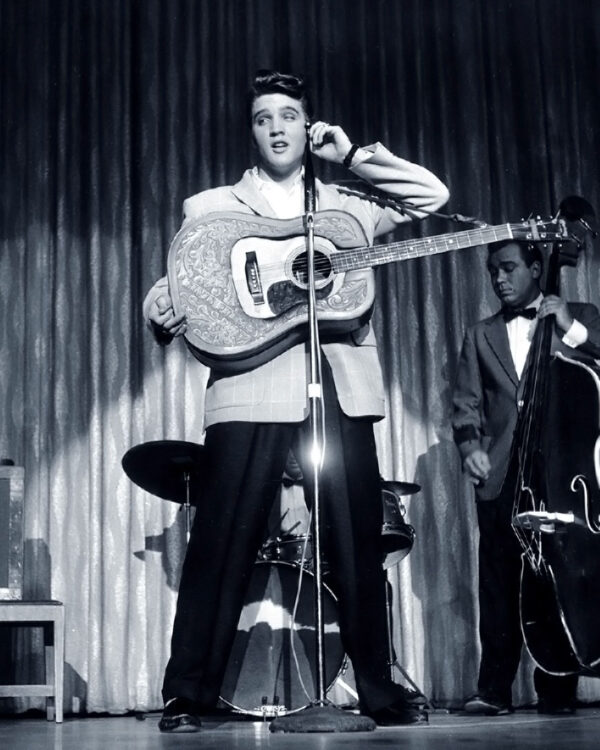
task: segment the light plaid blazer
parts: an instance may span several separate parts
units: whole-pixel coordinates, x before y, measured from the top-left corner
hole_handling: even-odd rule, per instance
[[[248,372],[232,375],[210,374],[205,401],[205,426],[226,421],[279,422],[300,422],[308,416],[307,389],[308,354],[306,344],[297,344],[267,363]],[[384,389],[374,334],[368,325],[339,342],[322,344],[322,349],[331,368],[341,409],[349,416],[368,416],[378,419],[385,414]],[[397,198],[401,198],[420,208],[435,210],[448,200],[447,188],[428,170],[395,156],[379,143],[367,148],[372,153],[368,159],[353,169],[355,175]],[[184,203],[184,222],[217,211],[230,211],[274,217],[273,209],[258,189],[249,169],[237,184],[208,190],[186,199]],[[410,217],[387,207],[383,207],[366,197],[344,194],[338,187],[317,182],[318,210],[341,209],[353,215],[362,225],[370,244],[378,236],[392,231],[398,224],[408,221]],[[150,290],[144,302],[144,314],[147,320],[150,306],[158,296],[168,290],[168,281],[164,276]]]

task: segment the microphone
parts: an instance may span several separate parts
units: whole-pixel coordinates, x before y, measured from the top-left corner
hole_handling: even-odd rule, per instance
[[[310,130],[311,124],[309,120],[305,121],[306,141],[303,160],[304,166],[304,205],[306,214],[313,213],[316,208],[316,193],[315,182],[310,137]]]

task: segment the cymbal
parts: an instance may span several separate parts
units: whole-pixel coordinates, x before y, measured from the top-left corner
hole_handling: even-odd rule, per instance
[[[421,486],[417,484],[403,481],[381,481],[381,487],[383,490],[387,490],[401,496],[411,495],[420,492]]]
[[[198,488],[198,484],[203,464],[203,446],[191,442],[171,440],[150,441],[133,447],[123,456],[122,463],[124,471],[131,480],[144,490],[163,499],[183,504],[186,500],[186,488],[185,475],[189,473],[190,504],[195,504]]]

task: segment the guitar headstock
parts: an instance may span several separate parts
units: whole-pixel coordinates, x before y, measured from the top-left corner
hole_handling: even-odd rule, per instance
[[[565,222],[555,217],[547,220],[543,220],[539,217],[524,219],[519,223],[511,224],[513,239],[520,241],[550,243],[561,241],[568,241],[570,238]]]
[[[582,197],[573,195],[567,197],[561,201],[557,217],[565,226],[571,240],[579,246],[584,246],[586,236],[597,237],[598,233],[595,229],[595,213],[593,208],[589,202]]]

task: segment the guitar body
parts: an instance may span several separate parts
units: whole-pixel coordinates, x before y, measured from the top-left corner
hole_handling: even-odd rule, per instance
[[[174,238],[168,257],[168,279],[175,312],[185,312],[187,319],[186,343],[199,361],[223,372],[237,372],[249,369],[268,361],[291,346],[308,338],[305,238],[302,217],[284,220],[231,212],[210,214],[187,223]],[[317,310],[322,337],[347,333],[357,329],[367,321],[371,315],[375,292],[374,279],[371,270],[333,271],[334,256],[340,250],[367,245],[367,238],[361,224],[350,214],[337,210],[315,212],[315,272],[317,292]]]

